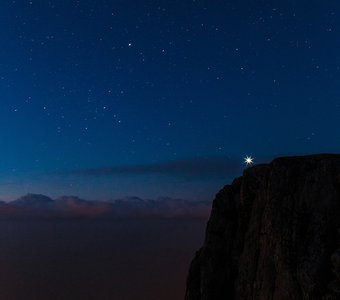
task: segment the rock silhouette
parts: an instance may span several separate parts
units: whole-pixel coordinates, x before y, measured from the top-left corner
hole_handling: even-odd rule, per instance
[[[207,229],[204,245],[197,253],[191,264],[187,282],[186,300],[251,299],[293,300],[298,299],[323,300],[340,299],[340,251],[339,247],[340,219],[340,155],[324,154],[310,156],[278,158],[268,164],[258,165],[245,170],[243,176],[234,180],[232,184],[224,187],[216,196]]]

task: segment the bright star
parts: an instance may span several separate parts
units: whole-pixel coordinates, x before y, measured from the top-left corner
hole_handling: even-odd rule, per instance
[[[252,156],[247,156],[244,158],[244,162],[248,167],[248,165],[252,165],[254,162],[254,158],[250,157]]]

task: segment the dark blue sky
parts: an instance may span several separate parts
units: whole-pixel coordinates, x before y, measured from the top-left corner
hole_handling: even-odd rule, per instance
[[[288,155],[340,151],[340,87],[340,3],[336,1],[142,1],[73,1],[17,0],[0,3],[0,123],[1,153],[0,168],[1,198],[8,199],[27,192],[37,192],[51,195],[74,194],[88,198],[105,198],[137,195],[146,197],[169,196],[189,198],[209,198],[241,168],[244,155],[252,154],[257,162],[281,155]],[[201,157],[208,157],[201,167],[195,168],[192,163]],[[215,177],[210,171],[216,169],[216,157],[223,162]],[[183,169],[183,174],[173,170],[172,165]],[[116,171],[102,173],[103,168]]]

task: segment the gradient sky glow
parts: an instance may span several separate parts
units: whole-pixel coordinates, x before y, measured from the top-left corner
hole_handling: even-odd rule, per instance
[[[336,1],[176,1],[126,1],[18,0],[4,2],[0,4],[0,129],[1,149],[0,172],[1,198],[9,199],[28,192],[44,193],[53,196],[73,194],[92,199],[137,195],[144,197],[166,196],[203,199],[210,198],[221,186],[241,171],[245,154],[255,156],[255,163],[275,156],[340,151],[340,55],[340,3]],[[181,176],[170,171],[98,175],[84,176],[84,170],[92,169],[145,167],[185,161],[192,162],[201,157],[227,159],[226,174],[215,177],[203,169],[198,169],[199,176]]]

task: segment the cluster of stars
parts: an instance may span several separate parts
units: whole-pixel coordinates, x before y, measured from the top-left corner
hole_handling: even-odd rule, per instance
[[[316,151],[326,141],[338,142],[338,133],[329,131],[338,125],[340,107],[338,83],[340,79],[340,62],[338,58],[339,4],[311,4],[307,14],[303,4],[259,2],[249,1],[249,6],[234,0],[217,4],[212,1],[165,1],[160,6],[142,1],[121,1],[113,5],[111,1],[103,1],[102,5],[89,1],[52,1],[13,1],[3,5],[5,30],[1,34],[2,40],[11,41],[2,47],[0,63],[0,93],[1,105],[0,118],[12,136],[19,137],[9,148],[17,150],[20,140],[25,141],[37,152],[36,144],[43,145],[46,152],[40,153],[42,157],[53,157],[55,151],[70,164],[74,163],[74,153],[78,153],[82,164],[92,165],[132,160],[146,161],[160,159],[169,160],[175,157],[229,155],[240,156],[244,149],[251,149],[255,153],[278,152],[290,146],[290,152]],[[254,163],[253,156],[246,156],[243,161],[248,167]],[[21,153],[13,151],[13,165]],[[9,136],[3,134],[2,140],[12,140]],[[38,159],[42,166],[46,161]]]

